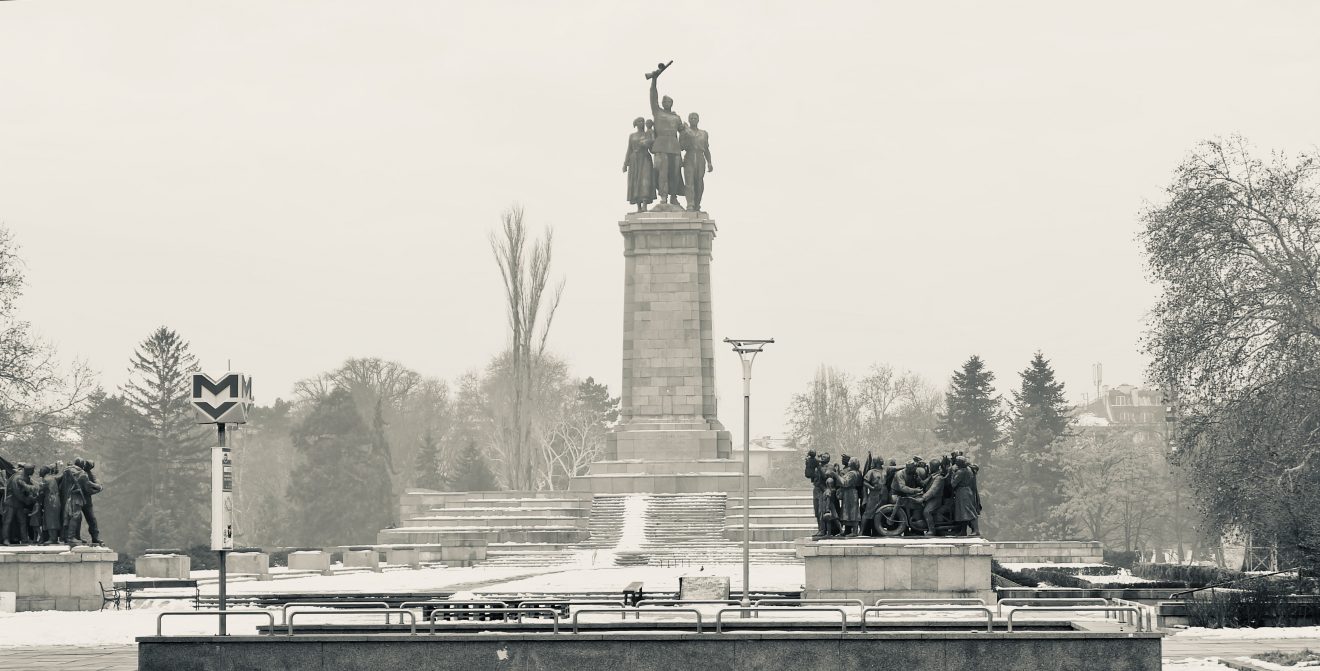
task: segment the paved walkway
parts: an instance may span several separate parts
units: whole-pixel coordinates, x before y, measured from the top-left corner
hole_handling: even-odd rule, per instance
[[[60,670],[73,671],[137,671],[137,650],[135,645],[99,647],[54,647],[0,648],[0,669],[7,670],[25,669],[32,671]]]

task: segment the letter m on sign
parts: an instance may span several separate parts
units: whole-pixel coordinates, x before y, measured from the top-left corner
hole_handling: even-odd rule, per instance
[[[252,378],[239,373],[228,373],[216,380],[205,374],[195,373],[192,379],[191,401],[198,412],[198,423],[245,423],[247,412],[252,403]]]

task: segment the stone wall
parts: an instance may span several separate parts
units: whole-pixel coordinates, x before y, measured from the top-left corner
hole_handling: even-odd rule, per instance
[[[803,598],[858,599],[869,605],[882,598],[981,598],[988,604],[996,602],[990,578],[991,543],[976,538],[922,539],[885,538],[817,541],[803,539],[796,541],[796,552],[805,562],[806,575]]]
[[[119,555],[108,548],[84,546],[27,546],[0,549],[0,592],[16,592],[16,611],[54,610],[69,611],[98,610],[102,604],[101,586],[112,587],[113,564]]]
[[[702,634],[504,634],[413,636],[409,635],[257,637],[139,637],[139,670],[144,671],[176,671],[180,669],[316,669],[324,671],[375,669],[491,670],[624,669],[631,671],[708,671],[712,669],[775,671],[890,668],[911,671],[972,671],[1007,668],[1016,671],[1159,671],[1161,664],[1160,634],[1072,632],[968,633],[904,632],[831,634],[766,632],[713,634],[709,630]]]

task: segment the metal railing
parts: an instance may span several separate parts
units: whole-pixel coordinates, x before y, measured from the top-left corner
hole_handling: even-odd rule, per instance
[[[509,606],[505,601],[491,600],[426,600],[422,601],[404,601],[399,607],[403,609],[421,609],[424,617],[428,616],[426,608],[431,607],[431,615],[438,613],[445,615],[447,620],[451,617],[458,619],[470,619],[478,617],[494,608],[505,608]]]
[[[842,633],[847,633],[847,612],[842,608],[814,607],[802,607],[753,606],[749,607],[722,608],[716,614],[716,633],[722,633],[722,614],[731,612],[752,613],[754,617],[759,617],[759,612],[784,612],[791,613],[814,612],[827,612],[838,613],[841,618],[840,624]]]
[[[839,599],[821,598],[808,599],[804,598],[798,598],[790,599],[785,598],[781,599],[762,599],[753,603],[753,607],[772,606],[819,605],[854,606],[860,609],[865,608],[865,603],[860,599],[837,598]],[[759,617],[759,613],[753,612],[752,617]]]
[[[703,633],[703,619],[700,611],[693,608],[684,608],[662,607],[653,608],[635,607],[625,607],[623,609],[625,620],[627,613],[636,613],[636,619],[640,619],[641,613],[658,613],[662,614],[683,613],[693,613],[696,617],[697,634]],[[574,611],[572,617],[573,634],[579,633],[579,616],[585,613],[616,613],[614,609],[596,609],[588,608]]]
[[[960,605],[974,605],[985,606],[985,601],[981,598],[893,598],[889,599],[883,598],[878,600],[872,605],[876,606],[895,605],[912,605],[935,604]]]
[[[495,614],[511,614],[517,614],[516,622],[521,623],[523,615],[534,614],[548,614],[553,620],[553,633],[558,634],[560,619],[558,610],[554,608],[537,608],[509,607],[507,608],[494,608],[484,609],[480,612]],[[435,634],[436,616],[444,614],[440,611],[433,611],[429,618],[429,633]]]
[[[1013,621],[1014,615],[1020,612],[1039,612],[1043,611],[1066,612],[1115,612],[1122,611],[1131,612],[1138,618],[1137,627],[1138,632],[1144,631],[1141,624],[1139,609],[1131,606],[1119,606],[1108,605],[1104,606],[1026,606],[1010,607],[1007,616],[1007,631],[1011,633],[1013,629]]]
[[[1098,606],[1109,605],[1109,600],[1097,597],[1064,598],[1054,597],[1045,597],[1025,598],[1009,598],[1000,600],[996,605],[996,612],[1002,615],[1004,607],[1017,607],[1034,605],[1051,606],[1065,606],[1069,605],[1088,606],[1094,605]]]
[[[879,605],[862,609],[861,630],[864,634],[867,630],[868,618],[868,613],[903,612],[977,612],[984,613],[986,617],[986,631],[990,633],[993,629],[994,610],[989,607],[982,605],[946,605],[942,607],[933,604],[929,605],[913,605],[909,606],[897,605]]]
[[[158,614],[157,621],[157,636],[162,636],[162,621],[165,616],[195,616],[199,615],[210,616],[236,616],[260,615],[268,617],[271,629],[271,633],[274,633],[275,623],[273,615],[271,612],[264,610],[209,610],[207,611],[196,610],[192,611],[167,611]]]
[[[549,608],[557,608],[566,617],[574,606],[610,606],[624,609],[632,607],[620,600],[562,599],[530,599],[519,602],[520,607]],[[626,619],[626,614],[621,614],[621,619]]]
[[[739,600],[732,599],[686,600],[669,599],[661,600],[655,600],[645,599],[636,604],[639,606],[673,606],[696,605],[731,605],[735,606],[741,603]]]
[[[289,610],[302,607],[315,608],[337,608],[341,606],[356,607],[375,607],[385,609],[390,609],[389,604],[383,601],[338,601],[334,602],[292,602],[284,604],[281,609],[281,624],[286,624],[288,620]],[[386,624],[391,623],[387,613]]]
[[[347,615],[378,614],[385,613],[388,619],[390,613],[400,613],[402,622],[402,615],[406,614],[409,620],[410,634],[416,634],[416,616],[412,611],[399,608],[388,608],[384,609],[337,609],[302,611],[295,611],[288,613],[286,621],[288,635],[292,636],[294,632],[294,618],[300,615]]]
[[[1138,602],[1118,598],[1110,599],[1111,604],[1117,606],[1124,606],[1138,608],[1138,613],[1137,617],[1144,620],[1145,631],[1154,631],[1156,619],[1156,607]],[[1119,613],[1115,613],[1119,621],[1125,623],[1132,624],[1131,618],[1125,618]]]

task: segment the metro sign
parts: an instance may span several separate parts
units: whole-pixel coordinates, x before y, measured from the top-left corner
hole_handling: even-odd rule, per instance
[[[252,382],[251,377],[240,373],[229,372],[217,380],[203,373],[193,373],[191,400],[198,413],[197,423],[209,424],[245,423],[249,408],[253,405]]]

